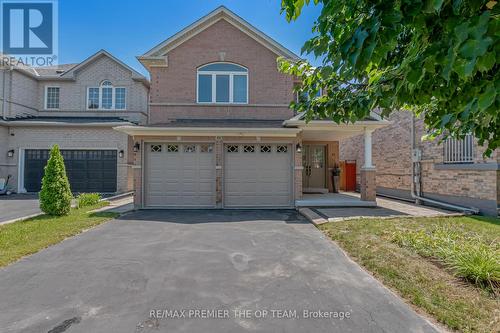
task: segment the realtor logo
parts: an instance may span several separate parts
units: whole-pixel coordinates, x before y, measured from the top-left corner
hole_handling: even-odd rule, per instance
[[[1,16],[2,22],[1,27],[2,49],[1,51],[4,55],[24,57],[33,56],[50,56],[54,61],[57,50],[57,0],[0,0],[1,8]],[[40,60],[35,57],[31,57],[27,64],[30,65],[43,65]]]

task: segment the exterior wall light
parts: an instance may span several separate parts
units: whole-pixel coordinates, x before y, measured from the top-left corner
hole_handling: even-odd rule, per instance
[[[297,153],[301,153],[302,151],[302,145],[299,143],[297,143],[296,147],[296,151]]]
[[[7,154],[8,157],[11,158],[14,156],[15,151],[12,149],[8,151]]]
[[[124,150],[120,150],[118,154],[119,158],[123,158],[124,156]]]
[[[133,151],[135,152],[139,152],[140,150],[140,143],[138,142],[136,142],[133,147]]]

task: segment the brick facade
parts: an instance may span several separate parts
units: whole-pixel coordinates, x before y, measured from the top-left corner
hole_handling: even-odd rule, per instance
[[[0,75],[5,75],[6,104],[5,113],[5,118],[21,117],[29,115],[34,116],[67,117],[118,117],[138,123],[147,123],[147,116],[149,87],[142,82],[135,79],[132,71],[105,54],[101,54],[76,71],[73,80],[40,80],[21,71],[15,70],[0,70]],[[125,192],[133,189],[133,173],[132,169],[133,157],[131,153],[132,141],[127,135],[113,130],[111,126],[69,125],[61,124],[50,127],[33,124],[28,126],[21,126],[17,123],[5,122],[0,128],[0,177],[4,178],[9,174],[13,176],[10,185],[12,189],[16,191],[24,186],[18,186],[19,170],[23,164],[22,158],[24,149],[49,149],[52,145],[57,143],[61,149],[110,149],[124,152],[123,158],[118,157],[117,172],[117,192]],[[110,80],[115,87],[126,87],[126,110],[115,111],[111,110],[87,110],[87,87],[98,87],[103,80]],[[45,110],[45,89],[49,86],[60,87],[59,110]],[[15,154],[13,158],[6,157],[6,152],[14,148]],[[0,76],[0,93],[2,90],[3,77]],[[3,105],[0,100],[0,110]],[[4,116],[3,109],[0,116]]]
[[[129,163],[129,156],[131,149],[127,135],[113,130],[112,128],[98,127],[100,128],[76,127],[70,129],[57,127],[10,127],[5,147],[16,150],[13,158],[6,158],[8,166],[3,172],[13,176],[11,184],[17,184],[19,177],[18,173],[19,167],[19,163],[24,163],[19,159],[20,155],[24,149],[49,149],[55,144],[59,144],[62,149],[98,149],[123,150],[125,154],[123,158],[118,157],[117,176],[117,192],[124,192],[132,190],[132,175],[131,166]]]
[[[436,141],[423,141],[417,140],[417,146],[422,150],[422,194],[431,198],[440,199],[447,202],[478,207],[485,213],[495,215],[497,205],[499,201],[498,187],[498,171],[494,168],[498,165],[499,151],[494,152],[492,157],[483,159],[482,154],[485,149],[476,144],[474,148],[474,164],[457,166],[457,169],[439,169],[443,162],[444,154],[443,146]],[[410,198],[411,178],[411,116],[410,112],[394,112],[388,120],[394,122],[390,126],[376,130],[373,134],[373,162],[377,170],[377,176],[376,183],[378,192]],[[357,176],[359,185],[360,167],[364,164],[363,151],[363,136],[358,136],[341,141],[340,155],[342,160],[357,160]],[[424,132],[423,120],[416,120],[416,135],[419,139]],[[494,170],[474,169],[478,167],[489,167]]]
[[[366,201],[376,201],[376,170],[373,168],[364,168],[362,167],[360,171],[360,186],[361,200]]]
[[[225,20],[220,20],[175,48],[168,53],[168,67],[151,67],[151,97],[150,124],[164,123],[176,118],[261,119],[275,119],[284,120],[292,117],[293,113],[288,106],[293,99],[293,81],[291,77],[278,72],[276,60],[277,55]],[[248,68],[248,105],[200,105],[196,103],[197,68],[205,64],[219,61],[232,62]]]

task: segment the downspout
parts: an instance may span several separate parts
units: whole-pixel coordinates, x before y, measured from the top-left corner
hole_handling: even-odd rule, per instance
[[[5,96],[6,90],[6,80],[7,68],[6,68],[2,70],[2,111],[2,119],[6,120],[6,100]]]
[[[479,214],[479,209],[472,207],[467,207],[451,204],[436,200],[426,198],[421,195],[421,189],[420,156],[416,157],[416,135],[415,120],[415,116],[416,115],[412,114],[411,129],[411,150],[412,157],[411,178],[411,197],[415,200],[417,204],[421,204],[421,202],[425,202],[434,205],[440,206],[442,207],[473,214]],[[414,174],[417,169],[418,171],[418,175]]]

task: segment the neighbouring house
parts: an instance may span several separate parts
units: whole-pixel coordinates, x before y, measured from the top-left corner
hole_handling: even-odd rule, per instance
[[[139,208],[229,208],[254,207],[293,207],[305,202],[312,204],[323,196],[333,204],[338,200],[346,200],[340,196],[328,195],[333,189],[331,172],[339,163],[339,140],[360,134],[364,135],[364,163],[360,171],[361,201],[349,203],[375,203],[375,169],[371,162],[371,134],[375,129],[389,125],[375,114],[354,124],[338,125],[331,121],[312,121],[306,124],[301,115],[294,114],[288,105],[294,98],[293,86],[299,83],[296,79],[279,72],[277,68],[277,57],[284,57],[296,61],[299,57],[225,7],[220,7],[137,58],[149,72],[151,79],[149,117],[146,124],[115,126],[116,131],[130,135],[134,143],[134,174],[135,206]]]
[[[477,209],[485,215],[497,216],[500,202],[500,153],[497,149],[489,158],[483,158],[484,147],[479,146],[474,138],[469,134],[464,140],[448,139],[443,142],[436,141],[424,141],[420,139],[424,133],[423,121],[419,119],[412,121],[412,114],[408,112],[395,112],[389,118],[391,125],[377,130],[373,134],[373,162],[377,169],[376,187],[377,193],[411,200],[412,182],[414,182],[413,191],[423,197],[448,203]],[[364,164],[363,145],[363,139],[360,135],[340,141],[340,158],[344,160],[356,160],[357,166]],[[361,171],[358,167],[357,173],[358,185],[361,180]],[[414,133],[415,141],[412,149],[412,133]],[[414,168],[414,177],[412,180],[412,168]]]
[[[39,192],[41,185],[41,181],[51,146],[57,143],[62,150],[71,187],[74,192],[91,192],[118,193],[133,190],[133,165],[132,141],[126,134],[115,131],[113,127],[120,125],[143,124],[147,122],[149,81],[142,75],[105,51],[100,51],[81,63],[39,68],[20,66],[0,69],[0,179],[12,175],[10,185],[15,192]]]

